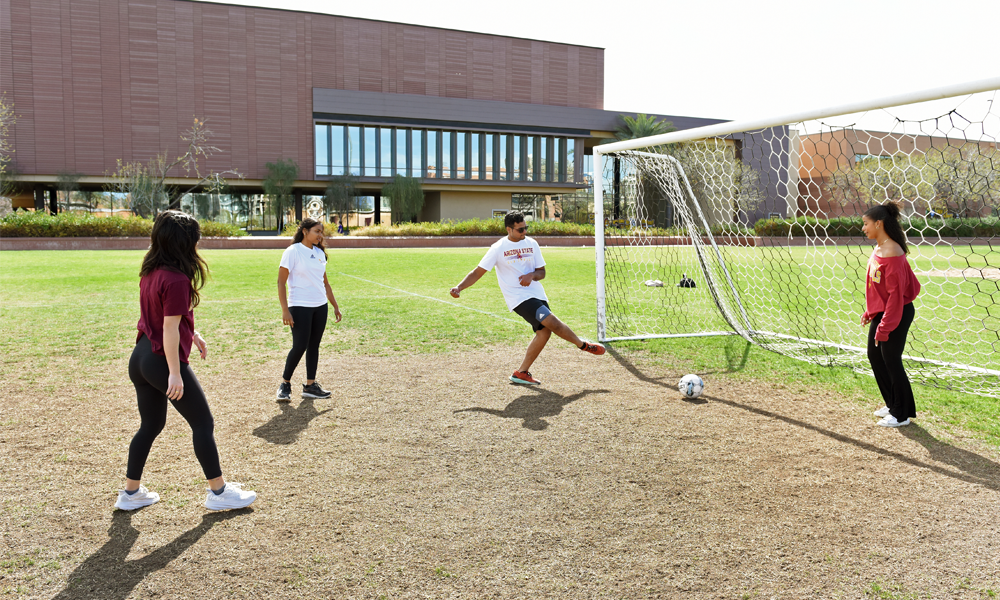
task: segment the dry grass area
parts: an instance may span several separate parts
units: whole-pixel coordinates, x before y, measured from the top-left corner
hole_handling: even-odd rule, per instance
[[[204,482],[190,446],[189,430],[173,410],[149,460],[145,483],[163,496],[160,504],[132,513],[113,510],[115,491],[122,483],[127,444],[139,421],[123,363],[96,374],[67,363],[53,364],[31,379],[5,380],[0,389],[0,528],[0,596],[16,598],[573,598],[991,598],[1000,591],[1000,456],[965,439],[943,444],[920,424],[898,430],[877,428],[870,409],[832,397],[808,395],[708,373],[706,396],[687,402],[670,386],[683,374],[645,363],[639,354],[592,357],[553,342],[533,370],[543,388],[515,387],[504,378],[520,360],[522,348],[487,348],[479,352],[396,357],[322,356],[320,381],[337,390],[334,399],[280,406],[273,399],[280,362],[261,369],[216,356],[195,366],[213,406],[225,473],[261,495],[251,510],[211,514],[203,509]]]

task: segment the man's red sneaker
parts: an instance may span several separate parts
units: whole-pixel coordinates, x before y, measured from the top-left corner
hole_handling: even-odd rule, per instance
[[[540,385],[541,382],[533,378],[531,374],[528,372],[515,371],[510,377],[510,381],[516,384],[531,385]]]
[[[606,351],[603,345],[588,342],[584,342],[584,346],[580,350],[596,355],[603,355]]]

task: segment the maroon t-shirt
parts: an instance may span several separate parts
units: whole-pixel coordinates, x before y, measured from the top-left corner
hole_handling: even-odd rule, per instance
[[[161,268],[154,271],[140,280],[140,318],[137,325],[137,342],[144,333],[150,341],[153,353],[165,356],[163,345],[163,320],[165,316],[182,316],[179,327],[179,358],[181,362],[188,363],[194,332],[193,312],[191,308],[191,283],[187,276],[179,272]]]

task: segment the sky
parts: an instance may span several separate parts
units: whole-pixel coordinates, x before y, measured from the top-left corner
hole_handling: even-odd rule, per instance
[[[1000,0],[661,0],[645,2],[599,0],[506,0],[482,2],[454,0],[408,1],[390,0],[344,3],[314,0],[214,0],[218,2],[299,10],[600,47],[605,49],[605,110],[742,120],[763,118],[1000,76],[997,42]]]

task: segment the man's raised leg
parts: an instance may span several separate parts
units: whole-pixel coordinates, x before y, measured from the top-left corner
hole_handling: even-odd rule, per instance
[[[550,331],[563,339],[572,343],[578,348],[590,353],[599,355],[605,353],[604,347],[599,344],[586,342],[580,338],[564,323],[551,313],[540,322]]]

